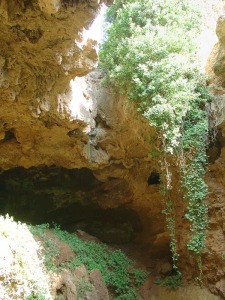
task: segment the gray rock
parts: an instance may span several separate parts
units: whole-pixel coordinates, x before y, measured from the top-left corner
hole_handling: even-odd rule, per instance
[[[106,287],[104,282],[103,281],[101,272],[97,269],[91,271],[89,277],[91,282],[95,288],[97,292],[98,298],[98,300],[109,300],[109,296],[108,291]]]

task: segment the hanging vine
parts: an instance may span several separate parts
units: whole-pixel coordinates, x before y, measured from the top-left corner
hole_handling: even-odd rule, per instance
[[[201,253],[205,248],[205,234],[207,226],[207,207],[203,201],[207,193],[207,186],[204,179],[207,162],[206,152],[208,129],[207,113],[205,111],[205,104],[210,98],[206,88],[204,79],[199,70],[198,63],[196,38],[199,34],[201,25],[200,0],[115,0],[113,5],[108,9],[108,20],[107,37],[101,48],[100,55],[100,66],[106,73],[105,82],[110,84],[117,92],[127,95],[129,100],[137,103],[138,111],[149,121],[149,125],[156,129],[160,147],[162,179],[164,202],[164,212],[171,239],[171,249],[174,269],[178,271],[177,265],[178,257],[177,248],[174,199],[172,197],[172,170],[170,163],[176,163],[180,172],[180,184],[183,190],[183,197],[187,202],[187,212],[185,216],[189,220],[191,236],[187,246],[188,250],[196,255],[200,272],[199,279],[202,275]]]

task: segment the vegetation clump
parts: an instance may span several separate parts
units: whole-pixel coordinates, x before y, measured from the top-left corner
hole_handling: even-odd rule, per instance
[[[200,11],[201,1],[183,0],[115,0],[113,5],[108,9],[108,27],[106,33],[106,39],[101,47],[100,56],[100,66],[106,73],[105,83],[111,85],[115,91],[128,96],[129,100],[136,103],[138,111],[149,121],[149,126],[156,128],[155,146],[160,157],[162,190],[164,198],[164,211],[171,239],[171,248],[174,269],[179,273],[177,266],[179,255],[177,251],[176,226],[176,207],[173,195],[172,176],[174,166],[179,168],[180,184],[182,190],[181,197],[187,201],[187,211],[185,215],[190,223],[190,239],[187,246],[188,251],[194,254],[197,260],[200,272],[199,277],[201,281],[202,270],[201,255],[205,247],[205,234],[207,226],[207,207],[203,200],[207,194],[207,186],[204,179],[207,163],[206,150],[208,139],[208,117],[204,106],[210,99],[205,82],[198,65],[199,60],[197,55],[198,49],[197,40],[201,27],[201,16]]]
[[[5,300],[18,300],[22,299],[29,300],[33,299],[40,300],[50,300],[49,279],[44,265],[39,255],[41,250],[40,245],[35,241],[26,224],[23,224],[19,222],[15,222],[12,217],[6,216],[7,217],[0,216],[0,237],[1,243],[0,284],[0,299]]]
[[[175,274],[177,275],[172,275],[165,278],[164,279],[160,278],[155,278],[157,279],[153,282],[155,283],[163,286],[169,289],[173,289],[173,290],[177,289],[181,286],[182,282],[182,274]]]
[[[78,238],[75,234],[71,234],[66,231],[61,230],[58,226],[50,230],[61,240],[67,244],[75,252],[77,256],[66,263],[60,263],[52,265],[55,257],[59,255],[53,243],[48,240],[47,245],[44,241],[43,245],[45,248],[45,258],[46,268],[54,272],[66,268],[73,270],[76,266],[84,265],[90,271],[96,269],[100,270],[104,281],[108,288],[116,295],[115,300],[138,300],[137,287],[143,284],[148,275],[145,271],[135,268],[133,261],[126,256],[121,250],[112,250],[108,248],[103,244],[99,244],[95,242],[85,241]],[[30,227],[31,233],[44,237],[45,231],[50,229],[48,224],[43,224]]]
[[[51,282],[50,273],[56,273],[68,268],[73,272],[76,266],[84,265],[90,271],[94,269],[99,269],[102,274],[103,280],[107,286],[115,296],[114,300],[134,300],[138,299],[137,286],[143,284],[148,275],[145,271],[135,268],[133,261],[126,256],[122,251],[108,249],[105,245],[81,240],[75,235],[62,230],[57,225],[54,229],[50,229],[48,224],[32,226],[28,226],[19,222],[15,222],[13,218],[0,216],[0,239],[1,243],[0,268],[0,299],[5,300],[9,300],[13,299],[18,300],[48,300],[52,299],[50,292]],[[47,230],[57,236],[60,240],[65,242],[75,252],[77,256],[65,263],[57,262],[56,258],[60,256],[60,252],[54,240],[45,234]],[[77,287],[79,295],[91,288],[91,282],[80,282]],[[37,242],[32,236],[41,237],[41,241]]]

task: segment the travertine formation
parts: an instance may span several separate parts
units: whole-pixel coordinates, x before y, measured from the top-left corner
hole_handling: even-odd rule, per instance
[[[84,1],[66,0],[17,0],[1,0],[0,5],[0,104],[0,164],[3,171],[21,166],[26,169],[31,167],[54,166],[70,169],[88,168],[101,183],[106,196],[94,199],[96,204],[105,209],[123,207],[135,210],[141,219],[143,230],[136,240],[150,246],[148,252],[161,255],[168,252],[168,237],[161,212],[157,157],[151,154],[151,132],[145,120],[137,114],[135,107],[129,104],[124,97],[113,94],[109,87],[102,87],[101,82],[103,75],[100,71],[96,70],[98,57],[96,49],[97,45],[96,41],[85,35],[105,1],[95,0]],[[209,1],[206,12],[207,25],[202,35],[202,58],[203,66],[207,60],[207,71],[211,76],[209,82],[215,97],[211,105],[216,117],[215,125],[219,125],[217,138],[209,151],[211,162],[207,178],[210,189],[210,193],[207,201],[209,205],[209,227],[207,243],[208,249],[204,257],[204,271],[211,290],[225,296],[225,228],[224,224],[225,210],[224,198],[225,194],[224,170],[225,158],[224,138],[225,82],[225,16],[220,17],[217,27],[219,42],[213,49],[208,59],[210,48],[203,54],[206,44],[211,47],[215,44],[215,24],[217,16],[221,13],[221,0]],[[185,242],[187,238],[188,224],[181,218],[178,222],[178,233],[179,251],[184,254],[181,263],[183,270],[192,277],[193,262],[186,260]],[[182,202],[179,210],[184,211]],[[209,15],[212,7],[213,14]],[[208,41],[212,36],[212,42]]]
[[[218,19],[216,31],[219,41],[215,46],[209,58],[206,70],[209,75],[209,85],[211,90],[214,95],[214,98],[211,104],[211,107],[214,114],[214,127],[215,141],[212,145],[211,150],[214,156],[214,158],[209,165],[209,171],[207,175],[207,181],[210,193],[207,200],[209,208],[209,229],[207,237],[207,251],[205,255],[204,268],[207,280],[213,292],[218,292],[224,299],[225,295],[225,243],[225,229],[224,225],[225,211],[225,204],[224,200],[225,194],[224,170],[225,156],[225,145],[224,141],[225,133],[225,117],[224,119],[225,93],[224,85],[225,75],[224,70],[225,58],[224,54],[225,48],[225,42],[224,38],[225,28],[225,19],[223,14]]]
[[[103,183],[105,197],[96,198],[97,204],[104,208],[116,208],[124,205],[137,211],[141,218],[145,229],[139,237],[158,249],[158,243],[161,248],[165,246],[164,252],[168,252],[168,239],[161,216],[161,208],[158,184],[149,184],[148,180],[151,173],[158,167],[149,156],[149,136],[150,130],[145,120],[138,116],[136,109],[127,103],[126,99],[114,95],[108,87],[102,88],[101,81],[103,76],[99,70],[93,71],[97,65],[96,41],[86,37],[89,26],[98,13],[102,6],[102,1],[20,1],[1,1],[0,8],[1,25],[0,90],[1,107],[0,114],[0,156],[1,168],[5,170],[17,167],[57,166],[72,169],[88,168],[93,171],[96,178]]]

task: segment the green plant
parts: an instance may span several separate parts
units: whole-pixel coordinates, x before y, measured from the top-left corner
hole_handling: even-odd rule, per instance
[[[77,286],[78,300],[82,300],[86,298],[85,297],[86,292],[88,292],[92,291],[93,287],[90,283],[90,282],[83,280],[81,280],[78,284]]]
[[[165,200],[163,214],[165,214],[166,218],[166,225],[170,233],[170,248],[172,256],[173,264],[173,269],[177,271],[178,270],[177,263],[179,256],[179,255],[177,252],[176,230],[175,227],[175,211],[173,202],[171,198],[170,199],[170,195],[169,191],[166,191],[164,197],[166,198]]]
[[[125,291],[127,292],[123,294],[113,299],[115,300],[141,300],[142,298],[138,295],[137,290],[135,287],[130,287],[129,290]]]
[[[62,230],[56,225],[54,229],[50,229],[48,224],[43,224],[45,225],[31,227],[31,232],[44,238],[46,229],[51,230],[56,236],[69,245],[72,250],[78,255],[74,258],[67,262],[62,264],[56,264],[53,259],[51,262],[55,264],[54,269],[67,268],[72,270],[76,267],[84,264],[89,271],[96,269],[100,269],[104,281],[108,287],[112,289],[118,299],[131,300],[137,300],[137,287],[142,284],[147,277],[147,273],[141,270],[136,269],[133,265],[133,263],[121,250],[110,250],[104,245],[94,242],[90,242],[81,240],[75,235]],[[42,242],[45,251],[45,257],[54,258],[51,254],[52,252],[52,243],[50,243],[50,247],[44,242]],[[47,268],[49,264],[49,260],[44,260]],[[131,297],[132,293],[136,295],[135,297]],[[51,263],[50,265],[52,269]]]
[[[56,263],[55,265],[54,259],[59,256],[60,253],[58,248],[57,247],[55,242],[51,239],[47,239],[44,241],[44,245],[43,245],[45,249],[44,258],[44,262],[47,269],[48,270],[54,272],[57,270]]]
[[[40,236],[42,240],[42,245],[44,249],[43,254],[44,259],[44,263],[48,271],[52,271],[53,272],[57,271],[57,265],[54,261],[56,257],[57,258],[59,256],[60,252],[54,240],[50,238],[48,238],[46,234],[46,230],[49,230],[49,224],[40,224],[42,225],[30,226],[29,228],[32,233],[32,234]]]
[[[146,272],[142,270],[134,268],[131,268],[130,271],[130,275],[131,273],[134,278],[134,282],[138,285],[142,285],[146,278]]]
[[[46,299],[44,295],[40,293],[39,293],[35,295],[33,294],[32,294],[25,298],[25,300],[45,300]]]
[[[13,300],[28,299],[46,300],[50,299],[50,285],[48,276],[42,260],[40,256],[42,249],[40,245],[35,241],[26,224],[14,221],[13,218],[8,216],[0,216],[0,228],[1,248],[4,249],[5,260],[1,262],[0,269],[0,294],[1,299],[8,300],[15,299]]]
[[[167,288],[172,289],[176,289],[180,287],[182,283],[182,275],[183,274],[179,273],[178,274],[170,276],[167,277],[163,279],[161,278],[156,278],[155,281],[156,284],[159,284]]]
[[[100,56],[100,66],[106,73],[105,84],[110,84],[115,91],[128,96],[129,100],[136,103],[138,111],[149,121],[149,125],[157,130],[156,148],[160,157],[162,191],[164,198],[164,212],[171,239],[171,249],[174,269],[179,273],[177,266],[178,258],[176,232],[176,199],[172,198],[173,180],[173,170],[174,166],[178,167],[180,172],[180,184],[182,191],[180,198],[187,200],[187,211],[185,215],[190,223],[190,240],[187,247],[190,252],[195,254],[199,269],[199,278],[202,278],[202,267],[201,254],[205,247],[205,234],[207,227],[207,207],[203,201],[207,193],[207,186],[204,179],[207,164],[206,149],[208,138],[208,118],[205,108],[205,103],[211,100],[198,64],[197,45],[196,39],[199,35],[201,26],[201,1],[181,0],[115,0],[108,12],[108,19],[107,38],[101,47]]]
[[[112,287],[116,295],[121,295],[126,294],[129,290],[132,285],[137,286],[143,283],[147,276],[147,272],[142,272],[140,276],[137,275],[136,278],[132,279],[132,274],[138,271],[134,268],[132,268],[132,273],[129,268],[132,267],[133,262],[128,258],[125,255],[122,251],[118,250],[109,250],[106,246],[98,244],[94,242],[80,241],[75,235],[71,235],[65,231],[60,230],[59,228],[55,228],[54,233],[61,239],[69,245],[73,251],[77,253],[76,264],[84,264],[90,271],[96,268],[100,270],[102,274],[104,282],[108,285]]]

